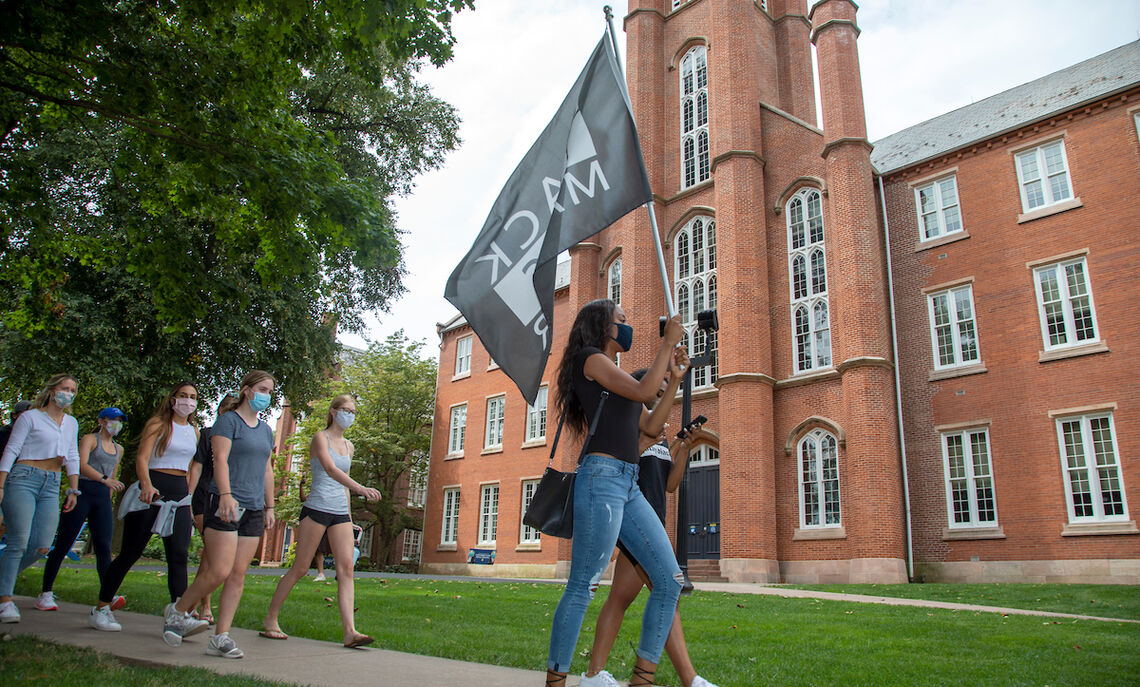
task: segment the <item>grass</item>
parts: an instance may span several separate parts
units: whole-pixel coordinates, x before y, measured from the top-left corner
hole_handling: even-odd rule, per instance
[[[927,600],[1045,611],[1127,619],[1140,619],[1140,587],[1124,585],[1040,584],[947,584],[928,583],[880,585],[870,584],[828,585],[787,585],[793,588],[852,594]]]
[[[85,648],[56,644],[28,635],[6,635],[4,641],[0,641],[0,662],[4,684],[9,685],[33,684],[50,684],[54,687],[120,687],[125,684],[134,687],[168,687],[175,684],[181,687],[212,687],[279,686],[286,683],[255,679],[248,676],[224,676],[197,668],[158,668],[127,665],[115,657]]]
[[[699,672],[723,687],[765,684],[812,685],[904,685],[966,682],[972,685],[1133,685],[1140,672],[1140,624],[1069,620],[754,595],[705,592],[683,600],[682,613],[693,662]],[[375,636],[383,648],[537,670],[544,665],[552,615],[562,589],[557,585],[471,581],[387,580],[374,578],[357,580],[357,629]],[[291,634],[329,641],[342,641],[335,601],[336,582],[316,583],[307,578],[298,584],[280,616],[282,627]],[[130,610],[157,614],[167,601],[165,581],[159,573],[138,571],[129,575],[120,593],[128,595]],[[257,629],[278,578],[272,576],[250,576],[235,624]],[[645,595],[629,612],[608,667],[619,679],[629,679]],[[96,590],[95,571],[64,568],[57,579],[56,592],[65,601],[91,600]],[[603,587],[588,612],[572,669],[584,671],[596,615],[608,590]],[[969,601],[1009,607],[1026,592],[1020,585],[986,586],[987,599],[966,592]],[[1084,607],[1080,597],[1062,604],[1068,585],[1046,585],[1037,597],[1068,612]],[[38,592],[39,572],[35,567],[21,577],[16,592],[28,595]],[[657,684],[679,684],[667,660],[663,660]],[[1135,609],[1135,588],[1123,588],[1118,606]],[[1106,598],[1112,590],[1100,586],[1089,591],[1093,598]]]

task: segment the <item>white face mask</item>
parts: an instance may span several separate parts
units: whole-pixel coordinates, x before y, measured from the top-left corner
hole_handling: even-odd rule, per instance
[[[334,419],[338,426],[339,426],[343,429],[348,429],[353,423],[355,419],[355,413],[348,411],[341,410],[336,412]]]
[[[53,400],[56,405],[61,408],[65,408],[71,405],[76,397],[76,393],[73,392],[57,391],[53,393]]]
[[[117,435],[122,430],[123,424],[121,421],[111,421],[106,423],[105,428],[108,434],[113,437]]]
[[[181,417],[187,416],[194,412],[196,408],[196,400],[187,398],[177,398],[173,404],[173,410],[175,414]]]

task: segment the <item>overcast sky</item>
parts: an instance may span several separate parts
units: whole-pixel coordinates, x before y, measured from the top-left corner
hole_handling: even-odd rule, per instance
[[[402,327],[412,340],[426,340],[429,354],[438,354],[435,324],[449,320],[457,312],[442,296],[447,276],[471,246],[503,184],[555,112],[604,30],[601,0],[476,0],[476,10],[460,12],[454,19],[455,58],[441,69],[425,68],[420,76],[440,97],[459,109],[462,146],[448,157],[443,167],[418,179],[413,194],[397,201],[398,223],[404,233],[407,294],[386,312],[371,317],[367,339],[380,340]],[[860,0],[857,18],[862,32],[858,40],[869,137],[872,141],[1140,38],[1140,0]],[[623,65],[625,61],[622,22],[628,2],[612,2]],[[361,347],[367,342],[359,336],[343,334],[341,343]]]

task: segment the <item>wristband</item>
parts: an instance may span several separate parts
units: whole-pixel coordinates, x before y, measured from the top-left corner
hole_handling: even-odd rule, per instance
[[[65,496],[77,495],[77,496],[82,494],[81,490],[76,489],[72,489],[70,488],[65,491]]]

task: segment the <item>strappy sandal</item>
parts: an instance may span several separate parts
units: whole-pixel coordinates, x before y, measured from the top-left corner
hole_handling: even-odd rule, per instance
[[[630,687],[652,687],[655,676],[655,670],[648,670],[634,664],[634,674],[629,684]],[[633,682],[639,680],[644,682]]]
[[[550,687],[559,683],[560,681],[564,685],[568,673],[558,673],[548,669],[545,683],[546,687]]]
[[[344,645],[347,648],[357,648],[372,644],[376,640],[372,637],[364,634],[357,633],[352,640],[345,642]]]

